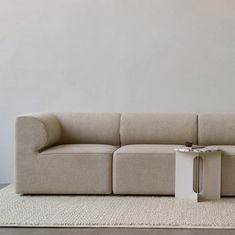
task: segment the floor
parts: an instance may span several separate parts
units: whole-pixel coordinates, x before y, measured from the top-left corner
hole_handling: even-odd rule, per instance
[[[235,230],[227,230],[199,229],[138,229],[118,228],[120,229],[114,228],[76,228],[8,228],[0,227],[0,235],[38,235],[64,235],[68,234],[73,235],[235,235]],[[0,189],[8,185],[0,184]]]

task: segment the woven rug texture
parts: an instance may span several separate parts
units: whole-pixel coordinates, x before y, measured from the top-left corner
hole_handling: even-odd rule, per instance
[[[220,200],[201,202],[197,203],[190,200],[175,199],[174,197],[146,196],[22,196],[15,194],[14,184],[0,190],[0,226],[48,227],[117,227],[150,228],[211,228],[218,229],[222,228],[235,229],[235,198],[223,198]]]

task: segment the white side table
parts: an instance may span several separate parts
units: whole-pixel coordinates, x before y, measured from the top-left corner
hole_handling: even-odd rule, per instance
[[[211,199],[219,199],[221,194],[221,151],[215,148],[209,148],[207,147],[198,149],[194,149],[186,147],[180,147],[176,149],[175,148],[176,154],[175,183],[175,198],[190,198],[196,201]]]

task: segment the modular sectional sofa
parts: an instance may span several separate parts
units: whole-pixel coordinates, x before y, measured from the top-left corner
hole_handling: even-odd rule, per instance
[[[21,115],[16,118],[16,192],[20,194],[107,194],[130,195],[174,195],[175,185],[175,154],[174,150],[177,146],[182,145],[187,141],[191,141],[195,144],[206,145],[217,145],[222,151],[222,181],[221,196],[235,196],[235,114],[206,114],[200,115],[194,114],[152,113],[38,113],[34,114]]]

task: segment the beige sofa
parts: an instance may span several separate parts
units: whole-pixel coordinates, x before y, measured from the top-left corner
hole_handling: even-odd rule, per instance
[[[209,145],[218,145],[222,152],[222,187],[221,192],[222,196],[235,195],[235,114],[207,114],[201,115],[189,114],[131,113],[38,113],[18,116],[16,120],[16,192],[22,194],[125,194],[148,195],[174,195],[175,169],[175,157],[174,148],[189,140],[196,144]]]

